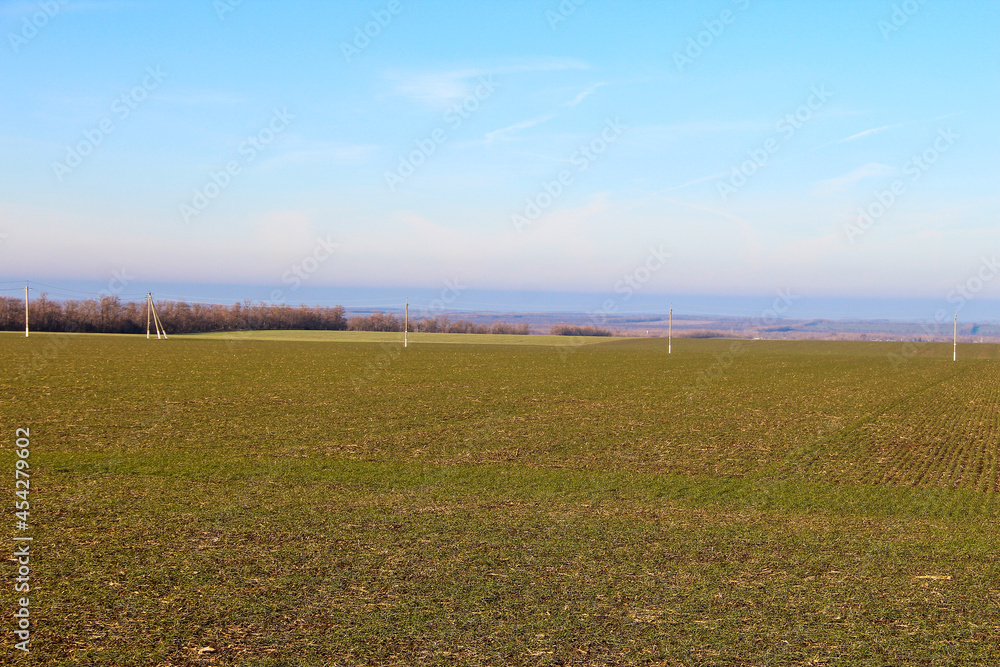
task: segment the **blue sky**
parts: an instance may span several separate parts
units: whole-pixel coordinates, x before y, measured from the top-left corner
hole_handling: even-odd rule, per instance
[[[0,3],[0,165],[0,279],[106,283],[122,270],[136,291],[151,283],[272,286],[288,298],[306,288],[447,289],[448,280],[467,289],[611,294],[623,305],[634,296],[772,296],[782,289],[804,298],[914,298],[946,301],[959,285],[980,301],[1000,297],[1000,284],[985,267],[1000,248],[997,99],[1000,88],[1000,2],[723,0],[707,2],[347,2],[15,0]]]

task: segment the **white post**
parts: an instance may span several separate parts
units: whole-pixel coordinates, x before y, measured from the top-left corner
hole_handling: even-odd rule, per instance
[[[151,304],[152,306],[151,294],[149,291],[147,294],[147,340],[150,339],[151,312]]]
[[[672,353],[671,352],[672,342],[672,305],[669,312],[668,327],[668,354]]]
[[[407,345],[408,321],[408,297],[405,302],[404,313],[404,349]]]
[[[29,337],[29,289],[28,282],[26,282],[25,291],[25,338]]]
[[[953,362],[957,361],[957,311],[956,309],[954,323],[953,346]]]

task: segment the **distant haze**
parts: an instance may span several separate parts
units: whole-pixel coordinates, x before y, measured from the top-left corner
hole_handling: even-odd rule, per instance
[[[151,283],[118,284],[92,281],[60,281],[56,283],[32,283],[32,299],[43,293],[56,300],[97,298],[99,294],[119,296],[123,301],[144,301],[146,291],[152,291],[155,299],[228,304],[248,300],[255,302],[319,305],[342,305],[350,309],[378,310],[401,313],[407,298],[413,315],[418,317],[448,315],[454,319],[464,312],[489,313],[583,313],[595,320],[625,314],[665,315],[672,306],[677,315],[765,318],[809,319],[813,318],[929,321],[945,316],[949,322],[958,308],[960,322],[1000,322],[1000,301],[993,299],[974,299],[962,304],[960,299],[864,298],[811,296],[788,292],[765,295],[705,295],[679,294],[666,296],[637,294],[630,298],[614,293],[516,291],[469,289],[454,291],[447,288],[364,288],[337,286],[320,287],[306,286],[293,290],[277,285],[258,285]],[[0,293],[9,296],[23,296],[23,282],[20,288],[12,286]]]

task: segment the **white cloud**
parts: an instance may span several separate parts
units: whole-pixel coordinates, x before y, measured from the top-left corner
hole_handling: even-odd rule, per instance
[[[868,136],[874,135],[886,130],[891,129],[905,125],[905,123],[888,125],[868,129],[845,138],[840,139],[835,143],[843,143],[853,141]]]
[[[691,209],[730,220],[735,223],[745,238],[747,246],[756,252],[762,247],[758,233],[750,221],[742,217],[730,214],[715,207],[694,203],[682,201],[656,193],[646,192],[647,196],[659,199],[681,207]]]
[[[588,69],[586,64],[574,59],[541,59],[521,63],[483,67],[471,67],[442,71],[419,73],[408,73],[392,72],[385,76],[393,82],[395,91],[399,94],[419,101],[432,107],[444,108],[462,100],[473,94],[481,77],[513,75],[536,72],[563,71],[569,69]]]
[[[282,146],[282,152],[265,157],[262,162],[263,168],[275,168],[293,164],[320,162],[335,164],[355,164],[363,162],[372,156],[379,150],[378,146],[366,144],[345,144],[337,142],[323,141],[312,141],[297,135],[293,135],[286,138]]]
[[[873,162],[860,166],[845,174],[818,182],[814,188],[814,193],[820,196],[828,196],[840,192],[845,192],[855,185],[864,180],[871,178],[891,176],[899,173],[899,169],[885,164]]]
[[[592,85],[580,93],[573,99],[566,103],[566,106],[574,107],[584,100],[584,99],[592,94],[599,88],[608,84],[605,82],[600,82]]]
[[[466,69],[443,72],[437,72],[408,76],[396,79],[395,86],[397,93],[435,107],[451,104],[467,97],[474,92],[476,78],[489,74],[485,70],[475,69]]]
[[[555,117],[555,114],[548,114],[519,122],[503,128],[486,133],[485,139],[488,146],[497,140],[508,140],[510,136],[522,130],[530,128],[545,122]]]

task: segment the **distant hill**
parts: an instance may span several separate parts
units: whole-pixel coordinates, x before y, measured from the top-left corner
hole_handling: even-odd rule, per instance
[[[676,337],[720,337],[777,339],[904,341],[928,342],[952,340],[953,323],[950,318],[943,322],[910,320],[866,319],[795,319],[775,317],[692,316],[674,313],[672,334]],[[527,324],[533,333],[547,333],[555,325],[590,325],[611,329],[616,335],[666,337],[669,325],[666,316],[659,314],[635,314],[596,316],[581,312],[532,312],[528,313],[459,311],[448,311],[447,315],[453,320],[463,320],[485,325],[500,319],[513,324]],[[958,329],[959,342],[1000,343],[1000,322],[964,322],[960,321]],[[373,309],[347,309],[347,314],[371,314]]]

